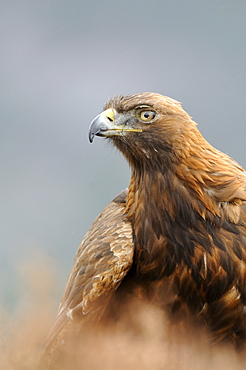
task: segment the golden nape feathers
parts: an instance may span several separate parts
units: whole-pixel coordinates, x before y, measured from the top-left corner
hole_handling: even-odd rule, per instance
[[[88,138],[93,141],[95,135],[108,138],[125,156],[131,167],[132,173],[129,189],[114,199],[97,218],[83,240],[75,258],[56,321],[45,349],[47,364],[53,364],[63,351],[65,342],[72,338],[83,338],[84,333],[99,324],[116,322],[131,309],[134,301],[140,304],[148,303],[164,312],[172,326],[192,325],[196,328],[195,333],[206,332],[212,343],[229,342],[239,348],[245,343],[246,335],[246,224],[246,178],[244,169],[228,156],[212,147],[201,135],[196,124],[175,100],[152,92],[113,98],[105,105],[105,110],[92,121]]]

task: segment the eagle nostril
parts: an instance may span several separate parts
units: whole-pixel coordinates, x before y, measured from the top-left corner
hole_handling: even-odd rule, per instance
[[[111,122],[113,122],[113,120],[110,116],[106,116],[107,119]]]

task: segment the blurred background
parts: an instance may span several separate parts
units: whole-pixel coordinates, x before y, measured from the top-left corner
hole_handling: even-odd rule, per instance
[[[36,290],[35,280],[40,284],[39,289],[50,284],[54,276],[39,269],[55,271],[54,301],[58,304],[78,246],[85,233],[94,219],[108,202],[129,184],[130,173],[128,166],[122,156],[102,139],[96,138],[92,146],[88,141],[88,127],[91,121],[102,109],[104,103],[113,95],[152,91],[172,97],[182,102],[185,110],[198,122],[201,132],[214,146],[229,154],[246,168],[245,132],[246,100],[246,0],[191,0],[187,1],[97,0],[62,0],[24,1],[10,0],[1,2],[0,23],[0,79],[1,83],[0,136],[1,201],[0,214],[0,284],[2,305],[13,311],[30,298],[27,292],[32,282]],[[25,275],[29,268],[33,269],[31,275]]]

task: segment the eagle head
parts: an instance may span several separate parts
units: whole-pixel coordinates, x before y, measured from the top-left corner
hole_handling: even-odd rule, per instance
[[[91,143],[95,135],[110,138],[115,146],[123,153],[131,164],[147,164],[150,160],[152,165],[160,159],[168,155],[172,155],[171,161],[175,161],[178,155],[187,156],[187,152],[189,148],[186,137],[195,131],[194,137],[197,138],[197,133],[196,124],[191,118],[183,109],[180,103],[173,99],[156,93],[143,93],[125,96],[119,96],[111,99],[106,103],[104,111],[97,116],[91,123],[89,131],[89,139]]]

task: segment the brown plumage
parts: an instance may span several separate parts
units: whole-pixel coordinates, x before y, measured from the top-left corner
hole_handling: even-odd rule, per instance
[[[134,297],[140,300],[149,301],[165,310],[171,320],[189,317],[206,326],[213,343],[227,340],[239,345],[246,340],[246,224],[246,177],[244,169],[227,155],[212,147],[201,135],[196,124],[175,100],[152,92],[113,98],[107,103],[103,112],[94,119],[90,127],[89,137],[91,142],[95,135],[107,137],[123,154],[131,166],[132,174],[128,192],[124,192],[109,204],[94,222],[78,250],[61,304],[58,316],[46,348],[46,353],[54,353],[71,333],[79,332],[89,323],[94,323],[113,315],[111,309],[118,302],[117,315],[123,306],[122,302]]]

